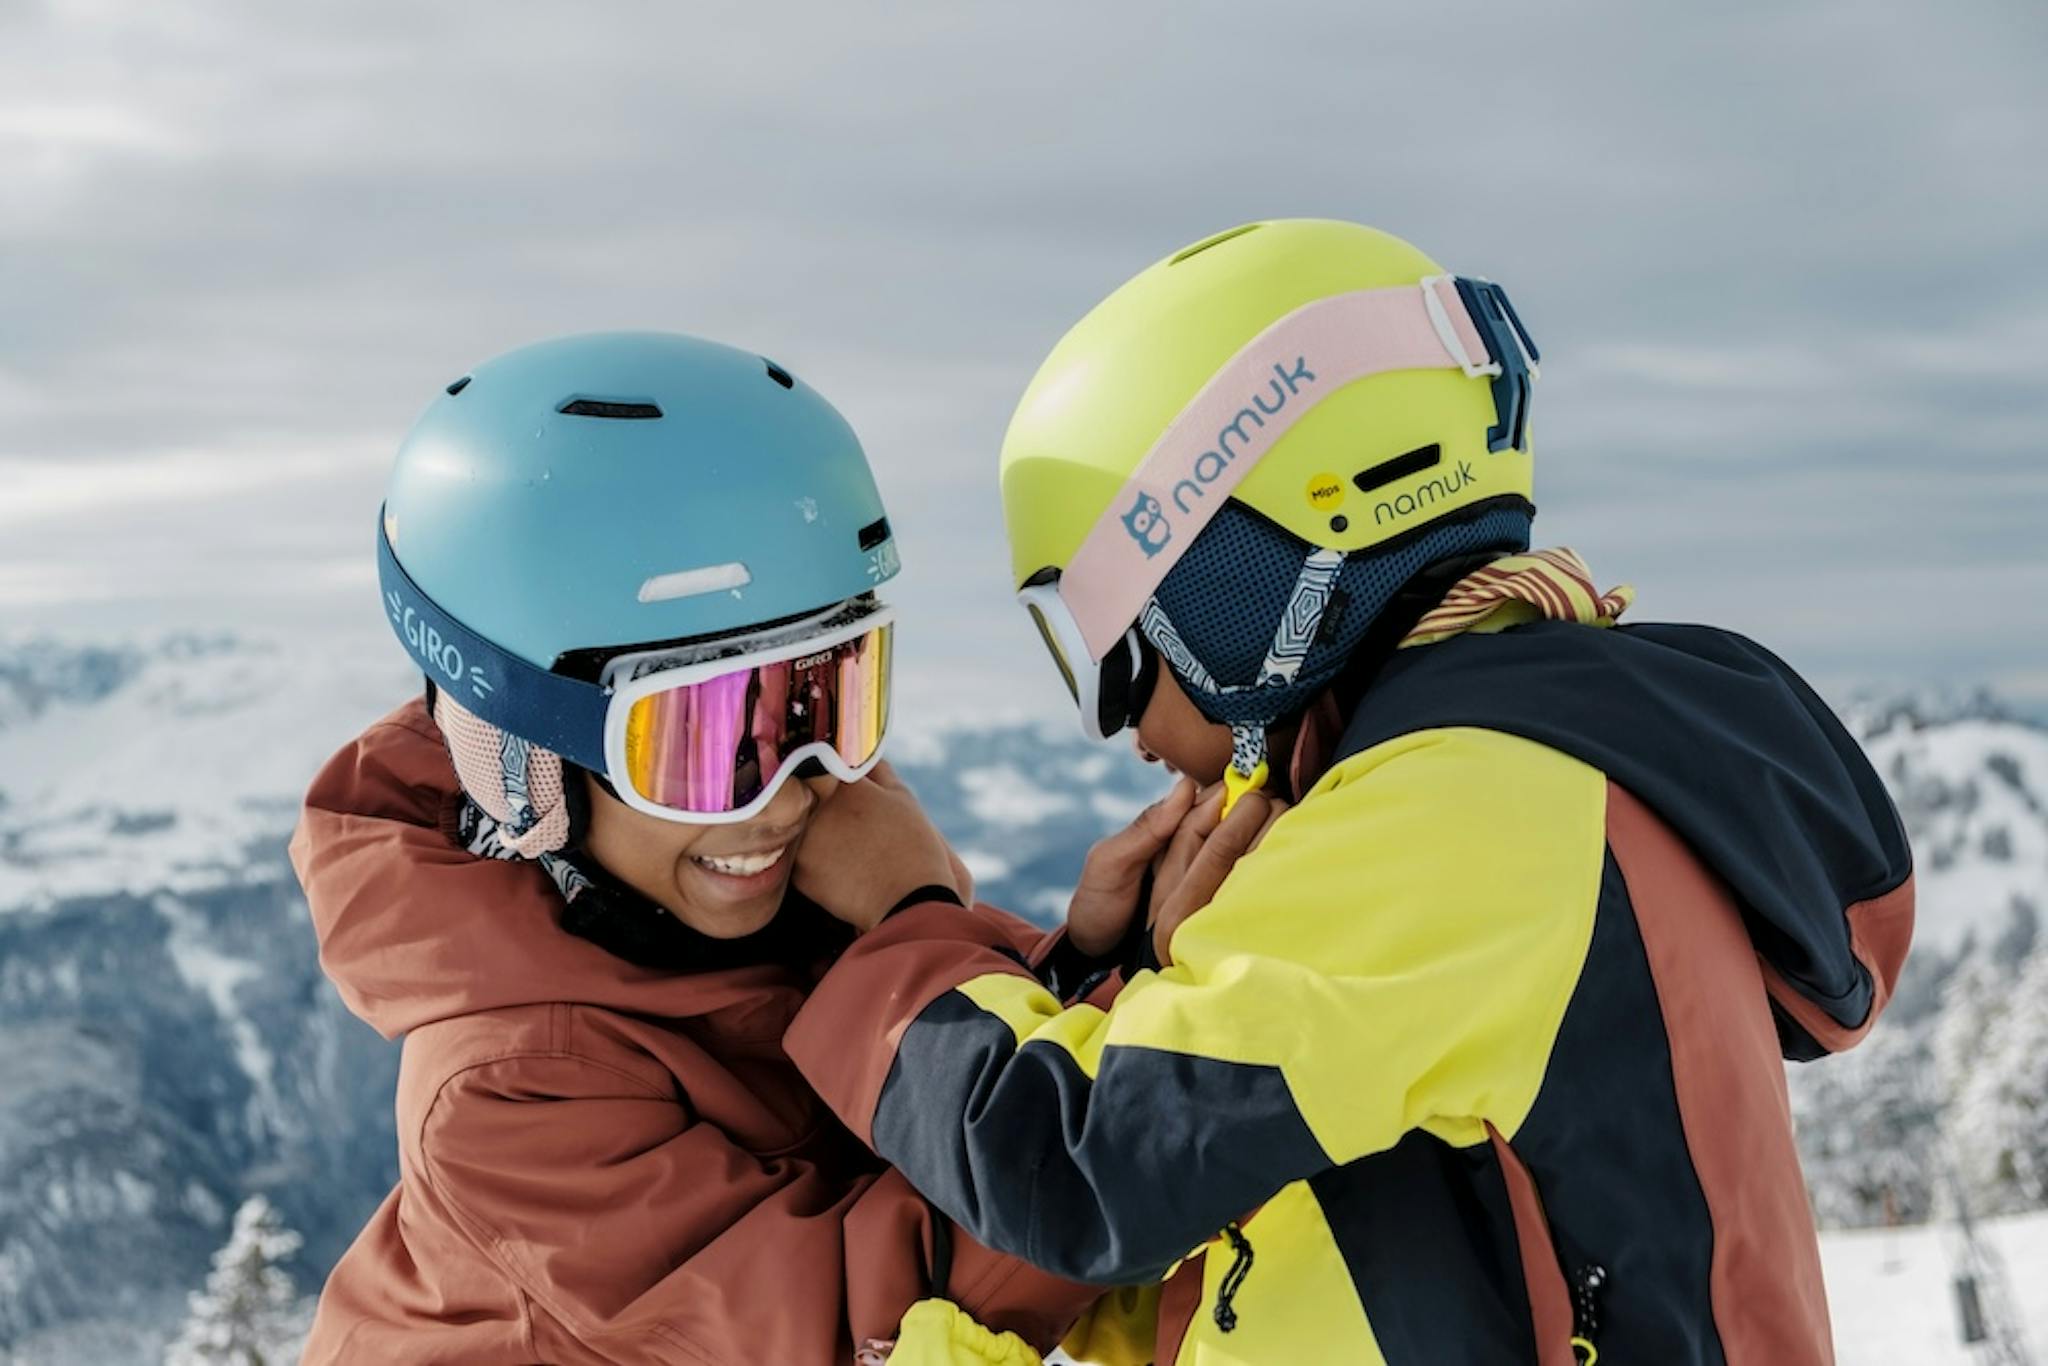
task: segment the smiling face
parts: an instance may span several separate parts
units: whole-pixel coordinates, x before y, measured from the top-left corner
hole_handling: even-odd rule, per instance
[[[787,780],[761,812],[745,822],[717,825],[676,823],[642,813],[623,804],[588,773],[583,774],[591,802],[586,849],[608,872],[697,931],[713,938],[736,938],[760,929],[776,916],[793,870],[795,850],[817,809],[836,792],[839,783],[828,776]]]

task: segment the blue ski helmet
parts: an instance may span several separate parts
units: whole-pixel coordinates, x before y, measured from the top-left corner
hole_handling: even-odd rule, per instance
[[[397,454],[380,520],[379,559],[386,609],[402,642],[436,688],[490,725],[602,773],[603,696],[593,680],[560,671],[570,656],[731,634],[820,611],[871,591],[897,573],[899,561],[881,500],[859,441],[838,411],[803,381],[758,354],[679,334],[607,332],[545,341],[498,356],[448,385],[417,422]]]

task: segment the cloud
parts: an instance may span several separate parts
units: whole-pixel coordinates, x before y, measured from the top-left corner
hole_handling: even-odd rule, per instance
[[[540,335],[610,326],[666,326],[749,344],[803,373],[847,410],[875,459],[905,550],[905,666],[987,691],[1039,670],[1029,629],[1009,606],[992,464],[1009,408],[1045,350],[1092,302],[1148,261],[1213,229],[1267,214],[1318,213],[1376,221],[1511,286],[1549,360],[1536,407],[1545,525],[1663,603],[1731,610],[1804,663],[1971,677],[2027,664],[1990,595],[1908,593],[1914,582],[1999,582],[2039,566],[2048,481],[2037,396],[2048,351],[2048,185],[2019,168],[2048,162],[2038,58],[2047,21],[2027,6],[1932,9],[1903,3],[1658,7],[1580,0],[1533,8],[1449,4],[1398,19],[1333,0],[1268,11],[1209,3],[928,8],[889,19],[815,2],[743,9],[357,4],[344,8],[166,2],[7,6],[0,27],[0,460],[17,502],[0,513],[0,603],[70,616],[281,614],[314,623],[372,616],[340,565],[362,550],[383,459],[429,396],[479,358]],[[1936,657],[1884,602],[1941,612]],[[1876,600],[1849,589],[1876,566],[1890,587]]]
[[[101,520],[133,505],[145,506],[156,517],[173,513],[179,504],[216,502],[226,496],[245,497],[327,476],[345,461],[338,452],[162,451],[143,456],[63,463],[48,460],[14,463],[0,461],[0,483],[12,487],[12,494],[0,502],[0,531],[26,522],[47,525],[56,519]],[[193,519],[195,531],[205,520]]]

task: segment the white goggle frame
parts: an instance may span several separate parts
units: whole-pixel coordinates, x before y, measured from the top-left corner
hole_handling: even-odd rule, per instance
[[[1103,665],[1091,656],[1076,619],[1060,594],[1057,581],[1026,585],[1017,595],[1019,603],[1026,609],[1076,702],[1085,736],[1097,743],[1113,738],[1124,726],[1105,731],[1101,717]],[[1130,664],[1134,679],[1142,657],[1142,638],[1135,625],[1128,629],[1120,643]]]
[[[737,824],[760,814],[805,760],[815,758],[833,777],[850,784],[866,776],[882,758],[886,744],[894,689],[885,673],[884,707],[874,754],[859,765],[849,765],[831,743],[812,741],[787,754],[759,794],[740,809],[711,812],[680,811],[643,798],[630,780],[627,759],[627,730],[632,707],[644,698],[726,675],[830,650],[882,628],[893,628],[896,613],[888,604],[881,604],[837,628],[744,653],[661,669],[632,679],[633,668],[647,660],[675,656],[676,649],[659,649],[618,656],[607,662],[602,676],[609,695],[604,726],[604,749],[607,777],[616,796],[635,811],[677,824],[706,825]],[[891,658],[885,668],[893,671],[893,640],[889,642]]]

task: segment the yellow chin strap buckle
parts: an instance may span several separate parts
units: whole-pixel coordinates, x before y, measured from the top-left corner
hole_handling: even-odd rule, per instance
[[[1227,769],[1224,776],[1225,795],[1221,815],[1227,817],[1240,797],[1249,792],[1261,790],[1265,786],[1269,776],[1269,765],[1262,758],[1248,775],[1241,773],[1234,767]]]

